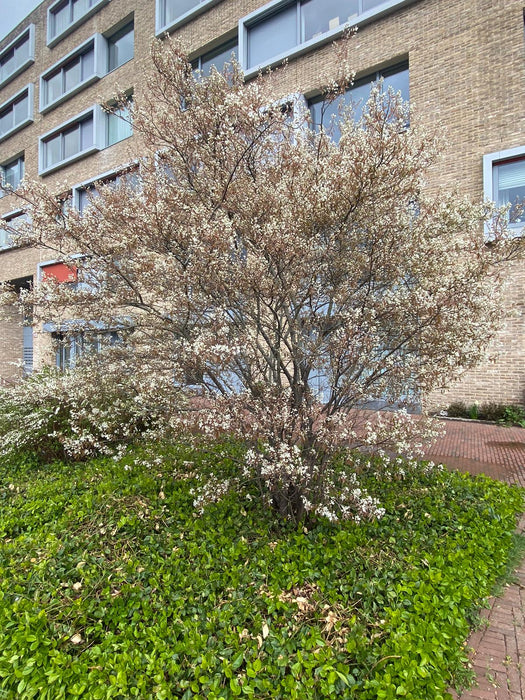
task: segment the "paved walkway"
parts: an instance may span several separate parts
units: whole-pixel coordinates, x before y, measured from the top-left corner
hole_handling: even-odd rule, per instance
[[[506,586],[501,597],[490,600],[488,609],[482,611],[482,617],[487,618],[471,637],[468,645],[473,648],[471,663],[476,675],[476,686],[462,695],[460,700],[521,700],[525,698],[525,560],[516,571],[516,582]],[[446,429],[445,435],[428,448],[427,457],[473,474],[484,473],[494,478],[525,486],[525,429],[504,427],[487,424],[448,420],[443,422]],[[518,528],[520,532],[525,532],[525,515],[521,518]]]

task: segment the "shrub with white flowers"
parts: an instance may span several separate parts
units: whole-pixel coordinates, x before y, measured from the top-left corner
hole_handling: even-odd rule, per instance
[[[388,405],[408,405],[475,364],[500,319],[501,261],[516,257],[520,246],[498,224],[488,246],[483,229],[488,207],[454,193],[429,189],[424,178],[437,159],[440,147],[434,135],[424,130],[398,94],[375,87],[359,121],[348,111],[340,115],[339,141],[327,129],[313,130],[309,112],[290,98],[280,102],[279,84],[288,80],[285,68],[246,82],[235,61],[222,72],[196,75],[180,47],[170,39],[154,43],[147,92],[135,95],[131,109],[134,133],[143,154],[136,162],[135,176],[111,185],[100,183],[82,214],[66,206],[42,184],[28,183],[20,191],[30,215],[31,227],[17,233],[19,242],[48,249],[51,257],[75,266],[81,283],[75,286],[45,282],[26,296],[37,318],[58,323],[68,318],[95,320],[109,328],[125,323],[133,331],[126,340],[131,357],[151,370],[152,382],[159,366],[176,385],[191,384],[193,396],[172,418],[172,428],[215,435],[228,431],[245,440],[249,449],[245,466],[261,486],[261,495],[287,517],[300,519],[309,509],[332,518],[379,514],[353,481],[337,485],[330,467],[332,457],[344,445],[407,451],[426,422],[403,414],[377,420],[358,411],[378,400]],[[325,92],[327,102],[336,98],[351,82],[348,60],[350,38],[338,44],[340,73]],[[63,441],[92,447],[82,427]],[[68,258],[64,250],[84,256]]]

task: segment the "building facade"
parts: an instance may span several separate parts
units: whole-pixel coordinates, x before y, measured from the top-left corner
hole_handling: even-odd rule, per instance
[[[456,189],[478,201],[485,197],[505,204],[525,195],[525,71],[524,8],[517,0],[311,0],[45,0],[0,43],[0,177],[14,190],[23,176],[41,181],[57,193],[71,193],[73,204],[81,209],[89,186],[98,179],[116,177],[124,166],[140,155],[138,141],[125,121],[100,109],[119,90],[135,96],[148,89],[144,80],[152,40],[168,32],[181,38],[196,68],[207,71],[212,64],[220,68],[234,51],[248,79],[267,67],[288,63],[287,70],[278,72],[283,96],[299,92],[309,104],[314,125],[320,118],[318,86],[336,70],[333,42],[348,25],[359,27],[349,51],[357,79],[349,95],[356,106],[366,99],[371,83],[380,77],[410,101],[415,120],[430,128],[445,128],[444,156],[430,174],[430,186]],[[444,406],[454,400],[525,404],[525,269],[522,263],[509,265],[504,324],[483,363],[442,394],[432,397],[433,402]],[[29,310],[23,319],[15,308],[10,318],[0,322],[0,381],[5,383],[45,363],[67,364],[72,354],[82,350],[81,338],[66,349],[54,347],[51,331],[33,324]],[[22,290],[47,275],[60,276],[63,272],[44,250],[12,246],[7,232],[1,228],[2,219],[12,226],[22,214],[16,195],[9,193],[0,198],[0,282],[10,281]],[[517,235],[523,221],[514,222]]]

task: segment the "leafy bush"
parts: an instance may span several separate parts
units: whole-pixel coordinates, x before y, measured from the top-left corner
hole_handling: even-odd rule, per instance
[[[513,405],[501,404],[494,402],[487,402],[480,405],[474,404],[468,406],[463,402],[453,402],[448,408],[446,412],[449,417],[456,417],[476,419],[502,423],[512,425],[517,425],[525,427],[525,409],[518,405]]]
[[[14,387],[0,390],[0,456],[13,456],[22,451],[32,452],[43,462],[66,458],[80,460],[99,454],[112,454],[122,452],[126,445],[167,425],[175,399],[173,387],[162,390],[158,384],[152,385],[149,377],[147,385],[142,384],[139,373],[122,370],[112,374],[110,363],[103,366],[96,357],[86,359],[83,365],[74,370],[62,371],[55,368],[47,368],[28,377]]]
[[[197,451],[181,444],[157,453],[134,452],[118,463],[95,459],[80,466],[58,463],[44,469],[20,460],[15,471],[6,463],[0,469],[0,694],[8,698],[54,700],[65,698],[173,698],[198,700],[241,697],[307,700],[399,698],[434,700],[449,697],[446,690],[463,671],[472,607],[480,604],[504,568],[517,513],[523,508],[521,492],[504,484],[395,461],[386,468],[383,462],[359,460],[357,466],[366,489],[387,509],[382,520],[357,524],[346,521],[336,526],[322,519],[309,530],[280,522],[255,498],[241,501],[233,492],[196,518],[193,505],[196,474],[213,473],[225,480],[235,473],[245,454],[232,442]]]
[[[464,402],[454,402],[449,405],[446,412],[449,417],[460,417],[469,418],[469,410],[467,406]]]

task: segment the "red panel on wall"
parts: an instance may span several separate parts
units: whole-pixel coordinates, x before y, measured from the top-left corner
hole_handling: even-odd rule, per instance
[[[54,279],[58,282],[76,282],[78,277],[77,268],[73,267],[69,267],[63,263],[60,262],[42,266],[42,280]]]

